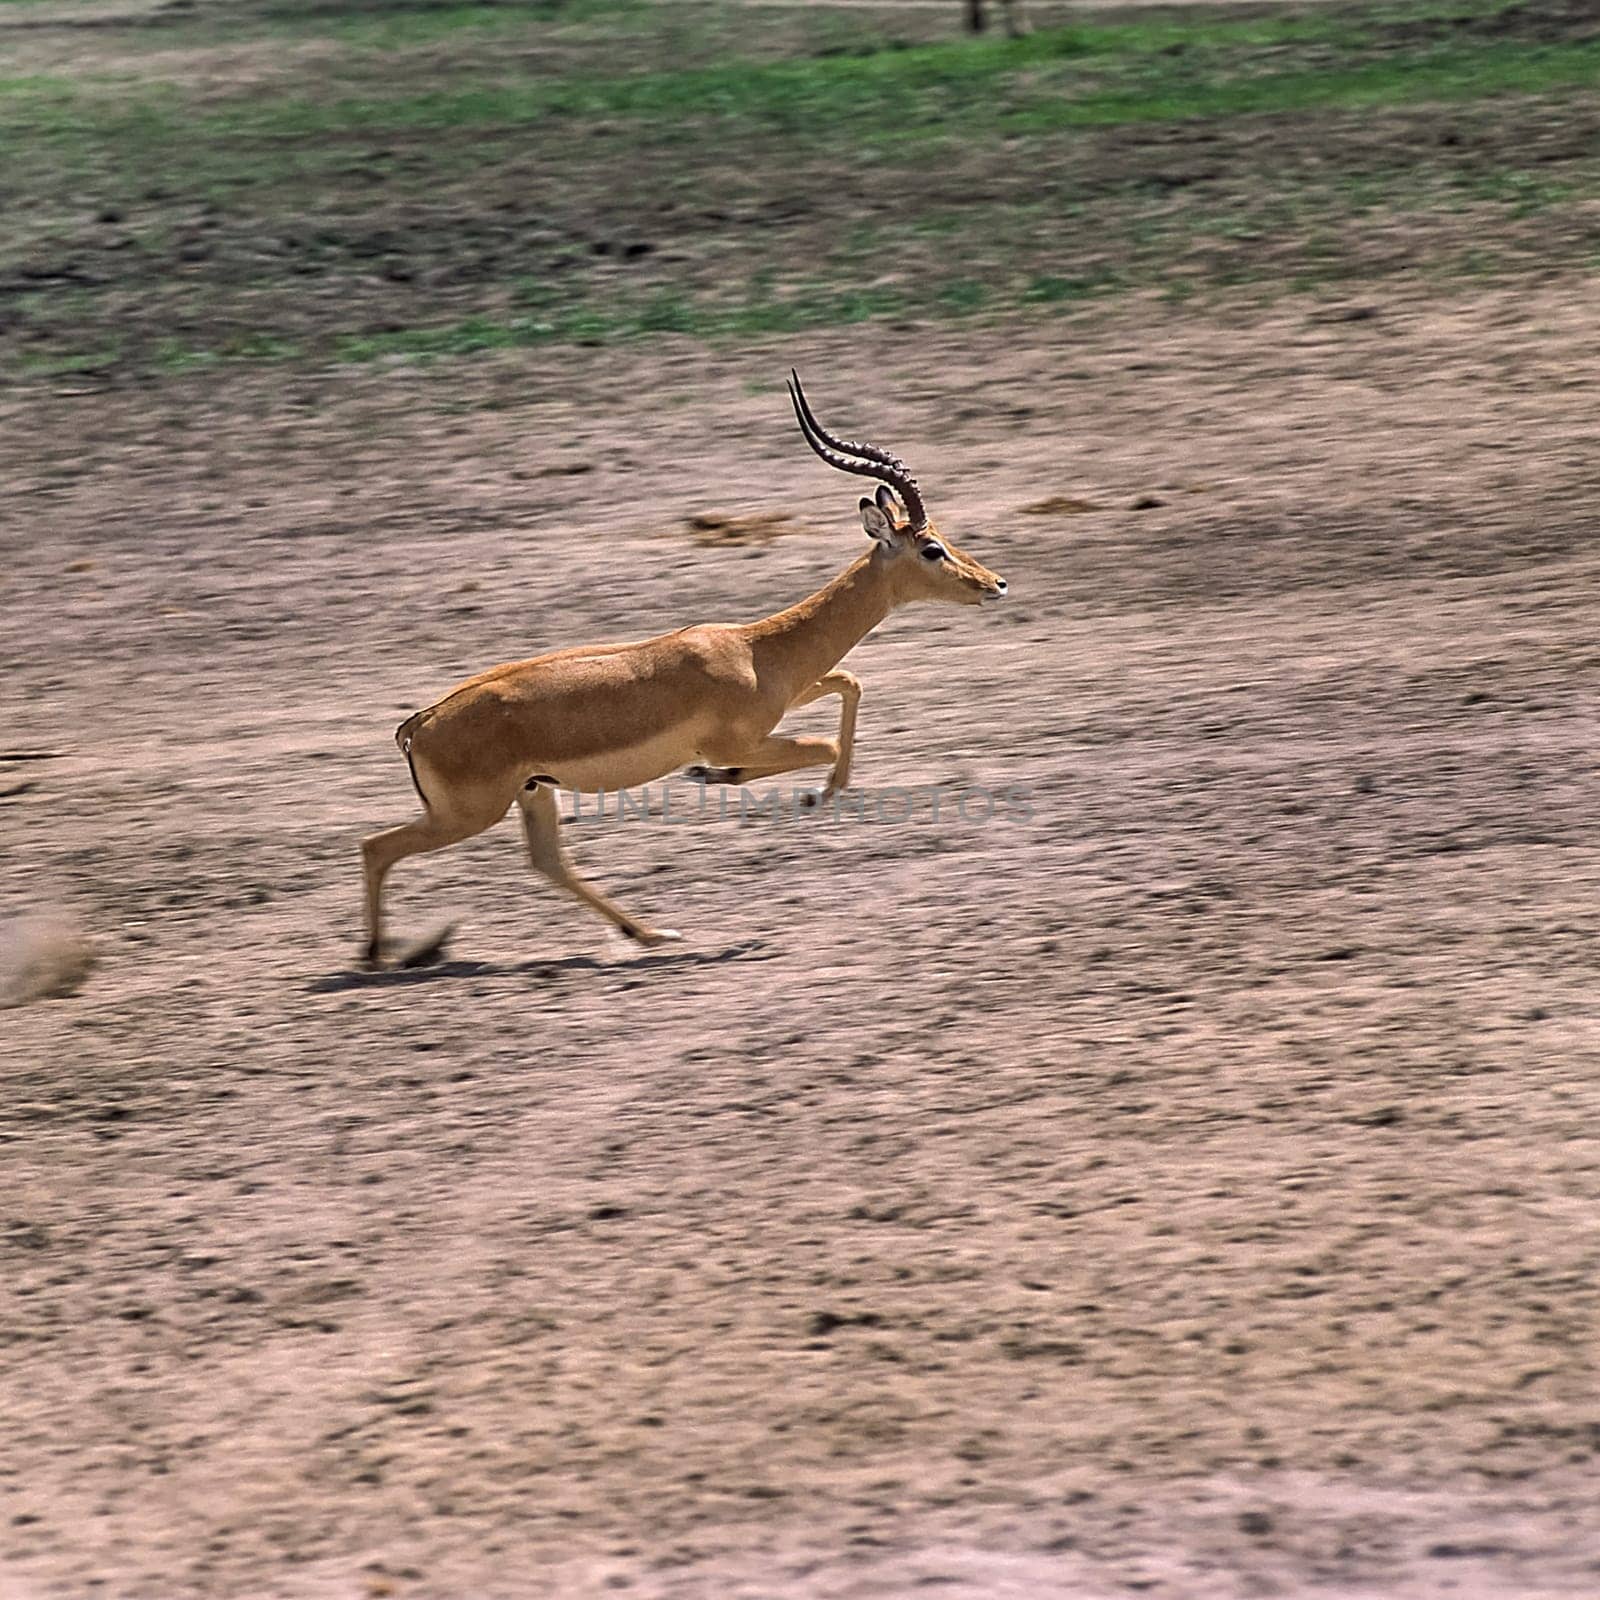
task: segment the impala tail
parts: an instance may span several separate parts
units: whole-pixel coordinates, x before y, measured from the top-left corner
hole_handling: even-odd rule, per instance
[[[430,714],[431,708],[413,714],[400,724],[395,733],[395,742],[406,759],[414,787],[424,806],[429,808],[430,802],[419,781],[412,753],[414,736]]]

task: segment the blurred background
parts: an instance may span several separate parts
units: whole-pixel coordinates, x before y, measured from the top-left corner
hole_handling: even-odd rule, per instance
[[[15,372],[175,373],[219,362],[343,360],[616,341],[651,333],[744,338],[891,318],[955,319],[1026,307],[1041,313],[1144,290],[1174,301],[1245,285],[1280,296],[1419,273],[1452,288],[1497,273],[1586,265],[1593,255],[1595,17],[1584,4],[1146,6],[1117,12],[990,0],[987,32],[968,36],[969,0],[857,4],[593,0],[525,4],[106,4],[5,0],[6,344]],[[1034,27],[1028,38],[1003,37],[1007,15]]]
[[[1600,1552],[1594,1210],[1600,1183],[1593,745],[1600,6],[1585,0],[1099,6],[962,0],[415,0],[0,0],[0,1281],[0,1596],[901,1596],[1592,1595]],[[437,966],[377,976],[359,971],[358,839],[415,812],[392,728],[468,673],[557,647],[766,615],[817,589],[863,549],[857,492],[803,448],[782,385],[795,365],[825,425],[905,455],[945,533],[1010,581],[1005,607],[904,610],[859,646],[858,786],[1024,794],[1004,815],[642,817],[569,830],[580,871],[684,944],[640,954],[529,872],[510,827],[400,867],[387,900],[398,935],[458,926]],[[831,702],[792,726],[832,732]]]

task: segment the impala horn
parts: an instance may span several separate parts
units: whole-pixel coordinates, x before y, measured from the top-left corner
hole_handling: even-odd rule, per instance
[[[827,463],[839,470],[881,481],[895,490],[904,502],[908,514],[910,531],[917,532],[926,527],[928,519],[917,483],[902,460],[893,454],[868,444],[842,440],[831,435],[817,422],[805,398],[797,372],[791,369],[791,379],[787,385],[802,432],[813,451]]]

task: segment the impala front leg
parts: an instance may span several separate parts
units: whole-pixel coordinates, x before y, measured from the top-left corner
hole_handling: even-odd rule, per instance
[[[825,801],[832,798],[838,791],[848,786],[861,688],[859,680],[848,671],[834,670],[824,675],[792,702],[791,708],[805,705],[831,694],[838,694],[841,699],[841,719],[837,743],[838,752],[831,774],[820,798]]]
[[[770,735],[741,753],[737,762],[721,767],[694,766],[686,769],[686,775],[694,780],[709,784],[726,784],[738,786],[807,767],[838,764],[838,744],[833,740],[814,737],[789,737]]]
[[[770,735],[725,766],[692,766],[685,775],[703,783],[739,785],[810,766],[831,765],[832,771],[821,795],[813,797],[813,803],[829,799],[848,783],[861,685],[853,674],[835,669],[814,682],[790,703],[788,709],[798,708],[830,694],[838,694],[843,702],[838,740]]]

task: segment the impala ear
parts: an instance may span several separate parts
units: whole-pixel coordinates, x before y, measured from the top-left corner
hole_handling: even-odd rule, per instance
[[[890,519],[893,524],[900,525],[908,520],[904,506],[897,495],[887,486],[881,485],[876,490],[875,499],[878,506]]]
[[[896,535],[893,521],[874,500],[864,497],[859,502],[863,528],[872,539],[886,546],[892,544]]]

